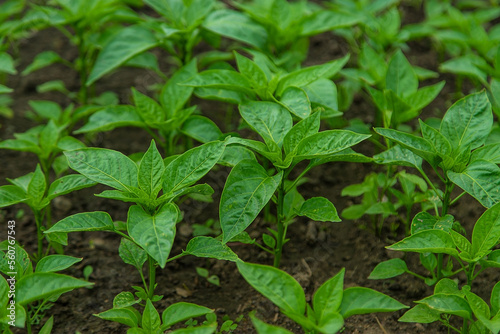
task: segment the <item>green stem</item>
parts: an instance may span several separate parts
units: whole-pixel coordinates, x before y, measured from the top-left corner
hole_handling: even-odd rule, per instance
[[[462,192],[461,194],[457,196],[457,197],[450,202],[450,205],[452,205],[457,201],[464,195],[466,194],[466,192]]]
[[[439,192],[438,191],[435,187],[434,185],[430,180],[424,171],[420,168],[416,169],[419,171],[425,180],[428,184],[434,191],[436,194],[436,196],[439,196]]]
[[[274,251],[267,248],[256,242],[255,245],[262,249],[263,250],[271,254],[274,254]]]
[[[472,283],[474,279],[474,275],[476,264],[477,263],[472,263],[474,264],[469,265],[469,270],[467,272],[467,285],[472,286]]]
[[[443,198],[442,210],[441,217],[444,217],[447,213],[451,202],[450,199],[451,193],[454,187],[454,185],[451,181],[447,180],[446,181],[446,185],[445,192]]]
[[[443,266],[443,254],[439,252],[437,260],[438,261],[437,266],[437,281],[441,280],[441,278],[443,278],[442,270]]]
[[[414,272],[408,270],[407,273],[408,273],[420,279],[425,281],[426,278],[425,277]]]
[[[43,235],[42,228],[43,218],[42,211],[34,209],[33,209],[35,217],[35,221],[37,229],[37,245],[38,249],[37,250],[37,263],[43,256],[43,240],[44,236]]]
[[[287,193],[293,189],[301,179],[301,178],[305,176],[305,174],[313,167],[310,163],[291,184],[285,189],[285,193]],[[291,169],[292,168],[289,168],[286,173],[285,176],[286,177],[290,173]]]
[[[149,255],[148,255],[149,275],[149,283],[148,296],[151,301],[152,301],[154,294],[155,285],[156,267],[155,260]]]
[[[284,179],[282,179],[278,188],[277,214],[277,218],[278,230],[277,244],[275,250],[274,267],[278,268],[280,264],[282,253],[283,243],[285,238],[284,213],[284,198],[285,194]]]
[[[167,263],[171,262],[172,261],[182,257],[186,255],[185,253],[180,253],[182,254],[179,254],[173,257],[168,259],[166,262]]]

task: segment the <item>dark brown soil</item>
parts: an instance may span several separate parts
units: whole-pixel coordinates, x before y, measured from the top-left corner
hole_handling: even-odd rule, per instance
[[[432,289],[417,279],[409,275],[381,281],[367,280],[368,275],[377,264],[385,260],[403,255],[383,248],[403,237],[402,230],[394,237],[385,228],[379,238],[371,230],[360,228],[370,223],[362,220],[337,223],[319,223],[300,218],[289,229],[290,242],[285,246],[282,269],[293,275],[302,286],[309,301],[317,287],[345,267],[345,287],[360,286],[372,288],[389,295],[407,305],[432,294]],[[133,267],[123,263],[118,254],[119,237],[108,233],[71,233],[66,254],[83,258],[82,262],[65,272],[76,277],[83,277],[83,268],[89,264],[94,270],[89,280],[96,284],[90,289],[79,289],[61,296],[47,314],[54,315],[55,320],[53,333],[126,333],[125,326],[100,319],[92,315],[111,308],[114,296],[123,291],[133,291],[131,285],[142,285],[140,277]],[[160,312],[170,304],[180,301],[192,302],[215,309],[219,319],[226,315],[231,319],[246,315],[233,333],[255,333],[247,315],[253,309],[266,322],[283,326],[294,333],[302,333],[300,327],[281,314],[277,308],[248,285],[239,274],[234,263],[188,257],[184,257],[167,265],[164,270],[157,270],[158,293],[165,297],[155,305]],[[14,119],[1,119],[1,139],[12,138],[14,132],[22,132],[36,124],[24,118],[28,100],[50,99],[66,106],[70,101],[59,93],[37,94],[35,88],[38,84],[55,79],[63,79],[75,91],[79,80],[60,65],[55,65],[25,77],[15,76],[9,78],[8,84],[15,89],[13,107],[15,114]],[[339,212],[360,199],[340,197],[341,190],[348,185],[361,182],[368,173],[381,170],[375,166],[349,163],[332,163],[314,170],[308,175],[310,182],[300,187],[304,197],[323,196],[331,200]],[[343,333],[446,333],[447,329],[437,324],[424,325],[398,322],[402,312],[357,316],[347,319]],[[172,255],[177,255],[190,240],[193,223],[204,223],[208,218],[218,218],[218,201],[228,170],[219,168],[207,175],[204,181],[210,183],[216,191],[213,203],[188,202],[183,205],[185,219],[179,226]],[[54,221],[78,212],[105,210],[116,220],[125,220],[128,206],[119,202],[93,197],[102,190],[96,187],[65,196],[55,203]],[[52,31],[43,31],[22,42],[20,49],[21,62],[18,68],[22,70],[41,51],[53,49],[69,60],[75,57],[74,49],[70,48],[64,37]],[[128,103],[131,85],[143,89],[159,80],[153,74],[140,70],[122,69],[100,81],[98,87],[100,91],[111,90],[118,94],[122,103]],[[126,128],[102,134],[93,140],[92,145],[115,149],[127,154],[146,150],[151,138],[140,129]],[[32,154],[0,150],[0,184],[7,184],[5,178],[15,178],[34,170],[37,158]],[[308,64],[321,63],[338,57],[346,53],[348,48],[341,38],[328,33],[312,38]],[[17,219],[17,239],[30,253],[35,251],[36,229],[33,217],[26,206],[18,205],[0,211],[1,221],[12,220],[21,209],[26,213]],[[427,40],[412,42],[406,56],[415,64],[433,70],[437,69],[437,56]],[[471,231],[473,224],[484,210],[476,201],[465,195],[458,205],[451,208],[451,212]],[[454,86],[450,76],[442,93],[435,102],[424,110],[423,117],[441,116],[450,104]],[[245,261],[269,264],[273,261],[268,254],[252,246],[233,244],[232,249]],[[499,280],[498,273],[486,271],[474,283],[474,291],[487,300],[493,284]],[[370,121],[375,113],[374,107],[359,96],[345,118],[358,117]],[[222,124],[226,106],[200,101],[202,111]],[[220,278],[220,287],[208,283],[197,275],[195,267],[202,267]],[[248,229],[251,236],[259,237],[269,225],[259,218]],[[411,268],[419,272],[418,258],[410,254],[407,258]],[[368,154],[374,153],[370,145],[366,144],[359,149]]]

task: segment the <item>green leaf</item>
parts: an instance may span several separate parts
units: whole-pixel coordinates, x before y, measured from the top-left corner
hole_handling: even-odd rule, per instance
[[[500,282],[497,282],[493,288],[491,294],[490,301],[491,309],[491,313],[497,315],[500,310]]]
[[[139,319],[136,313],[131,310],[132,309],[126,308],[114,308],[94,315],[102,319],[120,323],[133,328],[139,326]]]
[[[500,201],[500,169],[496,164],[482,160],[477,160],[468,165],[461,173],[456,173],[452,171],[448,171],[447,174],[450,180],[461,188],[475,198],[484,206],[488,208]]]
[[[338,215],[335,206],[327,199],[323,197],[314,197],[305,201],[300,208],[298,212],[298,216],[305,216],[311,219],[316,221],[329,222],[340,222],[341,220]]]
[[[234,237],[245,230],[254,220],[260,212],[269,201],[276,190],[282,179],[283,171],[271,177],[267,174],[266,170],[253,160],[243,160],[233,168],[228,177],[221,197],[219,210],[221,228],[223,232],[223,243],[226,243]]]
[[[266,48],[267,38],[267,33],[266,29],[252,20],[246,15],[240,12],[235,11],[233,10],[224,9],[215,11],[209,15],[208,15],[203,24],[204,28],[221,35],[241,41],[256,47],[261,50]]]
[[[132,94],[134,103],[138,114],[147,124],[151,125],[165,121],[165,112],[161,106],[157,102],[151,98],[139,92],[134,88],[132,86]]]
[[[293,114],[301,119],[308,117],[311,113],[311,104],[309,100],[308,96],[304,90],[297,87],[291,86],[284,91],[280,100],[280,103]]]
[[[296,158],[301,160],[306,159],[319,158],[332,155],[352,146],[370,137],[369,135],[360,134],[344,130],[327,130],[309,136],[305,138],[298,144],[297,149]]]
[[[406,312],[402,317],[397,320],[403,322],[429,323],[431,323],[440,320],[440,312],[434,310],[423,304],[419,304],[414,307]]]
[[[428,297],[414,303],[423,304],[431,309],[439,312],[444,313],[455,315],[467,319],[472,319],[472,311],[469,305],[465,299],[457,295],[440,293],[436,293],[433,295]]]
[[[208,70],[200,73],[188,80],[182,83],[182,85],[193,87],[223,89],[244,93],[253,96],[254,94],[249,81],[244,76],[237,72],[232,70],[218,69],[213,70]]]
[[[234,53],[239,72],[244,76],[250,81],[252,86],[255,90],[264,89],[268,86],[268,81],[266,75],[262,70],[256,63],[245,57],[235,52]]]
[[[211,258],[222,260],[232,261],[234,262],[239,259],[237,255],[226,245],[220,241],[214,238],[203,236],[199,236],[191,239],[186,247],[186,249],[183,253],[191,255],[198,257]]]
[[[344,290],[340,313],[343,317],[345,319],[353,315],[380,312],[392,312],[409,307],[384,294],[371,289],[359,287],[352,287]]]
[[[131,192],[133,187],[137,187],[138,183],[137,178],[138,169],[136,164],[129,158],[121,153],[113,150],[98,148],[85,148],[82,149],[64,152],[68,160],[70,167],[81,174],[94,181],[111,187],[119,190]]]
[[[376,266],[370,274],[368,279],[385,279],[395,277],[403,274],[408,271],[406,263],[403,259],[395,258],[380,263]]]
[[[237,266],[240,273],[250,285],[285,312],[299,314],[301,315],[305,313],[306,303],[304,291],[297,281],[291,276],[285,272],[273,267],[264,265],[247,263],[241,261],[237,261]]]
[[[318,133],[320,126],[320,113],[316,112],[300,121],[288,131],[284,138],[283,143],[283,147],[286,155],[287,155],[294,151],[302,140],[314,134]]]
[[[135,205],[130,207],[127,220],[127,229],[129,234],[134,240],[140,246],[154,259],[158,262],[161,268],[165,267],[175,236],[177,218],[179,214],[177,207],[170,203],[163,206],[159,211],[152,215],[146,212],[139,206]]]
[[[0,186],[0,208],[6,207],[15,204],[26,201],[27,199],[27,195],[25,191],[19,187],[18,186],[10,185]]]
[[[500,239],[500,203],[497,203],[489,209],[484,212],[475,224],[472,235],[472,251],[471,256],[474,258],[479,256],[481,257],[487,254],[493,247],[497,245]]]
[[[193,184],[211,170],[214,165],[218,162],[224,151],[225,143],[218,141],[210,142],[189,150],[169,163],[165,170],[163,177],[163,189],[164,193],[171,193]]]
[[[179,322],[198,317],[214,312],[214,310],[209,308],[194,304],[190,303],[183,302],[179,302],[169,306],[162,314],[163,327],[167,328]]]
[[[194,88],[178,85],[190,79],[197,74],[196,59],[194,59],[176,71],[163,87],[160,96],[160,100],[161,104],[171,117],[176,111],[177,111],[182,109],[191,96]]]
[[[343,114],[339,111],[337,88],[334,82],[329,79],[319,79],[306,86],[302,87],[302,88],[306,93],[309,100],[313,107],[320,107],[324,109],[321,113],[323,118],[339,116]]]
[[[36,272],[38,273],[29,274],[22,277],[16,284],[16,302],[22,305],[26,305],[34,301],[48,298],[54,295],[57,295],[82,287],[90,286],[94,284],[92,283],[69,276],[54,273],[42,272]]]
[[[231,145],[226,146],[223,154],[217,163],[224,166],[234,167],[241,161],[247,159],[256,161],[254,153],[250,150],[244,147],[240,146]]]
[[[194,139],[202,143],[206,143],[220,139],[223,135],[221,131],[217,125],[213,121],[206,117],[198,115],[191,115],[182,125],[181,131],[185,134]]]
[[[448,214],[443,217],[437,217],[430,214],[426,212],[420,212],[413,218],[411,226],[411,234],[415,234],[421,231],[434,229],[438,230],[442,230],[447,232],[451,230],[453,226],[454,217]]]
[[[142,158],[139,166],[138,177],[138,183],[139,187],[152,197],[156,197],[157,194],[161,187],[163,174],[164,174],[165,168],[162,158],[157,148],[154,140],[152,140],[150,146]]]
[[[328,79],[335,75],[346,63],[351,56],[347,55],[343,57],[320,65],[307,67],[293,72],[288,74],[281,78],[278,84],[276,91],[276,96],[281,96],[287,88],[293,86],[297,87],[301,87],[306,86],[315,81],[322,78]]]
[[[146,300],[146,304],[142,317],[142,325],[143,329],[149,333],[154,333],[158,331],[161,325],[161,322],[160,317],[157,311],[153,305],[150,299]]]
[[[340,272],[321,285],[314,294],[313,299],[313,306],[318,325],[326,323],[331,315],[339,311],[343,297],[343,288],[345,269],[343,268]]]
[[[37,263],[35,272],[54,272],[66,269],[70,267],[74,264],[79,262],[83,259],[65,255],[50,255],[45,257],[44,257]]]
[[[455,245],[449,233],[441,230],[424,230],[408,237],[399,242],[387,247],[388,249],[409,252],[425,253],[429,252],[434,253],[442,253],[449,254],[453,256],[458,256],[458,253],[455,247]]]
[[[411,151],[417,155],[421,157],[435,167],[441,160],[438,155],[434,148],[426,139],[419,137],[406,133],[392,129],[380,128],[375,128],[374,130],[381,135],[398,143],[407,149]]]
[[[417,169],[421,169],[422,162],[422,158],[415,154],[411,151],[399,145],[396,145],[385,151],[374,156],[375,162],[379,164],[384,164],[404,166],[413,167]]]
[[[103,48],[99,54],[91,71],[87,80],[86,85],[89,86],[106,74],[117,68],[138,54],[143,52],[156,46],[158,42],[152,32],[145,28],[137,25],[133,25],[125,28],[119,31]]]
[[[52,330],[53,326],[53,316],[51,316],[45,323],[41,329],[40,328],[39,334],[50,334]]]
[[[493,124],[493,117],[490,103],[487,96],[486,91],[468,95],[451,106],[443,117],[440,128],[440,133],[448,139],[454,149],[463,150],[468,147],[474,149],[484,144]]]
[[[419,123],[420,125],[423,138],[427,140],[432,146],[435,152],[444,160],[444,158],[452,154],[452,148],[450,143],[445,136],[441,134],[438,130],[428,125],[419,119]]]
[[[169,333],[172,334],[210,334],[214,333],[217,329],[217,323],[212,323],[212,324],[195,327],[178,329],[171,332]]]
[[[316,35],[323,32],[335,30],[342,28],[350,27],[362,21],[363,16],[356,13],[342,13],[333,11],[325,10],[317,11],[303,22],[302,27],[301,36],[311,36]]]
[[[140,271],[147,259],[147,255],[145,251],[133,242],[127,239],[123,238],[122,237],[118,251],[120,257],[124,262],[133,266]]]
[[[250,317],[253,324],[258,334],[292,334],[292,332],[280,327],[270,325],[264,322],[257,318],[254,314],[250,314]]]
[[[47,186],[45,176],[38,163],[32,178],[28,186],[27,193],[28,197],[37,205],[41,202],[44,196],[45,192]]]
[[[110,131],[116,128],[125,126],[142,127],[146,127],[145,123],[138,114],[135,108],[131,106],[121,105],[116,106],[108,106],[103,109],[96,112],[90,116],[86,124],[74,132],[76,134],[91,132],[103,132]]]
[[[397,96],[401,97],[405,97],[410,95],[416,92],[418,88],[418,79],[416,74],[411,65],[408,61],[400,49],[392,56],[391,61],[389,61],[385,85],[386,89],[392,90]]]
[[[95,211],[97,212],[80,213],[67,217],[61,220],[52,226],[49,230],[45,231],[45,233],[65,232],[65,233],[83,231],[92,231],[113,230],[114,226],[113,222],[109,214],[106,212]]]
[[[39,137],[39,141],[40,147],[44,156],[48,157],[52,152],[56,146],[59,138],[60,130],[55,124],[54,120],[50,119],[47,125],[43,129],[40,133]]]
[[[410,95],[406,96],[405,100],[411,108],[419,113],[422,109],[428,105],[434,100],[445,85],[445,81],[442,81],[435,84],[427,86],[422,88]],[[411,119],[404,120],[406,119],[400,119],[404,122],[408,121]]]
[[[113,302],[113,308],[123,308],[134,305],[140,302],[139,298],[136,300],[134,296],[131,292],[125,291],[123,291],[114,297]]]
[[[496,164],[500,164],[500,143],[495,143],[487,145],[486,145],[477,149],[472,152],[470,159],[470,163],[472,163],[479,160],[483,160]]]
[[[23,75],[27,75],[35,71],[43,68],[48,66],[62,61],[62,59],[56,52],[52,51],[45,51],[36,55],[31,64],[26,67],[22,72],[21,74]]]
[[[72,174],[71,175],[67,175],[60,178],[51,183],[47,196],[49,200],[51,200],[56,197],[68,194],[74,191],[90,187],[96,185],[97,183],[82,175]]]
[[[278,104],[271,102],[252,101],[239,105],[240,114],[247,123],[265,140],[266,144],[270,147],[270,141],[281,147],[285,136],[292,127],[293,123],[292,118],[289,112]]]

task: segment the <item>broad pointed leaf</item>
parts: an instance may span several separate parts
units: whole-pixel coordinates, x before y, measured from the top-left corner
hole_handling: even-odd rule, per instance
[[[161,268],[164,268],[172,247],[175,236],[177,218],[179,213],[177,207],[173,204],[165,204],[156,214],[151,215],[143,210],[140,206],[134,205],[129,210],[127,221],[127,229],[130,235],[134,240],[138,244],[154,259],[158,262]]]
[[[235,236],[242,232],[252,223],[259,213],[269,201],[276,190],[282,179],[282,171],[273,176],[268,176],[266,170],[253,160],[243,160],[234,167],[228,177],[220,201],[220,222],[223,233],[223,243],[226,243]]]
[[[98,148],[85,148],[82,149],[64,152],[68,160],[70,167],[93,181],[104,184],[116,189],[124,191],[132,192],[132,187],[138,187],[137,177],[138,169],[136,164],[129,158],[121,153],[113,150]]]
[[[113,222],[110,216],[107,212],[103,212],[95,211],[97,212],[80,213],[67,217],[61,220],[54,225],[48,230],[44,233],[66,232],[65,233],[81,231],[91,231],[112,230],[114,226]]]
[[[247,282],[259,292],[274,303],[277,306],[284,311],[292,313],[301,314],[305,314],[306,303],[304,291],[297,281],[291,276],[285,272],[273,267],[264,265],[247,263],[240,261],[237,262],[238,269]]]
[[[384,294],[371,289],[360,287],[352,287],[344,290],[340,312],[344,319],[357,314],[363,314],[379,312],[392,312],[409,307]]]

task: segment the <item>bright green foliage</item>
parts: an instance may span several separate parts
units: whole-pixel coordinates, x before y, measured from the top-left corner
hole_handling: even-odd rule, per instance
[[[192,193],[213,194],[213,189],[205,184],[194,184],[201,178],[208,173],[225,152],[226,142],[213,141],[192,149],[179,156],[164,160],[159,153],[153,140],[138,165],[126,156],[116,151],[97,148],[87,148],[66,152],[70,167],[92,180],[115,189],[102,192],[98,196],[136,203],[129,208],[126,224],[114,222],[107,212],[80,213],[64,218],[44,233],[50,234],[80,231],[110,231],[122,236],[118,253],[124,262],[136,267],[145,287],[134,287],[136,297],[130,293],[124,292],[115,297],[114,308],[96,315],[103,319],[119,322],[130,327],[130,333],[162,333],[172,325],[178,322],[213,312],[209,309],[186,303],[176,304],[167,309],[162,318],[164,325],[152,303],[158,301],[163,297],[153,294],[156,287],[155,278],[157,264],[162,268],[171,260],[187,255],[236,261],[239,257],[219,240],[207,237],[199,237],[191,239],[185,251],[174,257],[170,256],[176,232],[176,225],[181,218],[180,211],[174,200]],[[186,329],[185,333],[213,333],[217,325],[211,322],[204,326]],[[146,303],[142,316],[132,305],[142,302]],[[149,284],[147,284],[143,272],[143,267],[146,262],[149,270]]]
[[[51,82],[50,89],[46,82],[41,90],[56,90],[84,104],[92,97],[86,85],[93,82],[98,78],[90,69],[94,67],[97,52],[110,37],[128,30],[121,26],[125,23],[134,23],[139,21],[139,16],[122,1],[112,0],[82,0],[76,1],[58,0],[46,5],[33,5],[30,11],[25,14],[25,18],[29,18],[38,25],[38,29],[44,29],[50,27],[55,27],[68,37],[70,42],[78,48],[78,58],[76,62],[66,60],[53,51],[49,51],[38,55],[30,66],[23,71],[25,75],[55,63],[61,63],[78,72],[80,79],[81,86],[78,94],[70,92],[61,81]],[[116,58],[124,57],[119,54],[124,53],[123,46],[116,48],[112,58],[108,56],[107,61],[112,64],[116,62]]]
[[[442,218],[435,217],[425,212],[418,213],[412,221],[411,235],[387,248],[393,250],[419,253],[422,264],[430,272],[431,277],[425,278],[426,283],[431,285],[436,283],[441,277],[454,275],[461,271],[465,272],[467,276],[467,284],[471,285],[473,280],[480,272],[489,267],[499,267],[497,253],[494,249],[499,244],[500,236],[500,202],[484,212],[475,224],[470,241],[463,235],[459,224],[450,214]],[[423,278],[409,270],[402,259],[393,259],[378,264],[370,275],[370,279],[381,279],[393,277],[407,273]],[[436,255],[442,259],[443,253],[451,257],[445,267],[438,267]],[[454,271],[452,258],[462,265],[460,269]],[[476,268],[481,268],[477,273]]]
[[[279,266],[283,246],[286,241],[286,229],[296,216],[305,216],[315,220],[335,222],[341,221],[334,206],[327,198],[315,197],[305,201],[295,188],[304,175],[313,167],[331,161],[342,161],[363,160],[364,156],[348,149],[369,136],[343,130],[331,130],[319,132],[320,115],[317,111],[294,125],[290,113],[278,103],[263,102],[249,102],[240,105],[240,113],[249,126],[262,138],[264,142],[240,138],[230,138],[228,142],[241,145],[254,151],[270,161],[274,167],[274,171],[269,172],[254,160],[242,160],[232,170],[225,184],[220,203],[220,221],[224,243],[228,242],[246,229],[271,199],[277,204],[277,230],[264,238],[267,251],[275,255],[275,267]],[[303,160],[310,160],[309,164],[295,180],[289,182],[287,178],[296,165]]]
[[[310,36],[331,30],[348,27],[357,23],[360,18],[354,15],[346,16],[323,9],[307,1],[291,2],[280,0],[265,1],[261,0],[254,0],[250,2],[235,2],[236,7],[243,12],[227,9],[221,9],[210,14],[204,22],[203,27],[215,33],[240,41],[253,47],[263,53],[279,66],[287,70],[294,70],[305,60],[307,53]]]
[[[500,195],[498,191],[500,184],[500,169],[494,161],[483,160],[480,151],[473,156],[478,160],[472,160],[470,155],[484,144],[492,126],[493,118],[491,107],[485,92],[480,92],[468,96],[455,103],[446,113],[441,123],[439,131],[421,122],[422,138],[392,129],[375,128],[377,132],[387,138],[401,145],[426,161],[435,169],[440,168],[443,173],[440,177],[446,185],[444,195],[439,195],[443,203],[443,214],[446,214],[451,201],[449,197],[454,183],[474,197],[485,207],[490,207],[500,200]],[[430,183],[431,188],[436,189],[434,185]],[[422,169],[418,169],[420,173],[424,173]]]
[[[280,308],[281,312],[299,324],[307,333],[335,333],[343,329],[344,319],[353,315],[377,312],[392,312],[408,307],[385,295],[370,289],[358,287],[343,289],[344,269],[320,286],[313,296],[312,306],[306,303],[305,295],[302,288],[293,277],[277,268],[238,261],[237,265],[241,274],[249,284]],[[274,328],[253,317],[252,320],[259,333],[270,333]],[[276,333],[288,333],[281,329],[276,329]]]
[[[321,108],[323,117],[331,117],[339,115],[336,97],[336,88],[334,83],[328,80],[340,70],[348,60],[348,56],[323,64],[304,68],[289,72],[281,70],[265,56],[258,52],[252,52],[254,57],[253,61],[236,53],[238,72],[231,69],[215,69],[202,72],[182,84],[195,88],[194,93],[201,97],[241,104],[247,100],[253,101],[257,100],[272,101],[278,104],[300,119],[304,119],[311,114],[311,108]]]
[[[186,320],[210,314],[214,312],[214,310],[194,304],[190,303],[181,302],[171,305],[162,313],[161,317],[149,298],[142,314],[142,315],[128,303],[123,304],[116,301],[119,296],[115,297],[113,308],[95,315],[102,319],[117,322],[130,327],[126,333],[157,334],[163,333],[173,325]],[[172,333],[210,334],[215,332],[217,328],[217,323],[211,323],[205,325],[172,331]]]
[[[494,286],[491,295],[491,310],[486,302],[477,295],[470,291],[470,286],[467,285],[460,289],[455,281],[445,278],[437,283],[434,290],[434,294],[419,301],[416,301],[417,305],[405,313],[399,320],[403,322],[432,323],[430,322],[441,321],[445,326],[450,327],[449,316],[457,316],[464,319],[463,326],[460,330],[464,333],[498,333],[500,330],[500,316],[495,305],[498,296],[499,282]],[[477,320],[473,320],[474,315]]]
[[[10,298],[15,296],[15,310],[16,316],[15,327],[26,327],[31,332],[31,326],[36,323],[36,313],[30,311],[45,307],[58,299],[60,295],[78,288],[92,286],[92,283],[66,275],[55,273],[68,268],[74,264],[81,261],[81,259],[63,255],[50,255],[45,257],[34,267],[27,253],[22,247],[15,243],[13,238],[0,243],[0,272],[6,276],[0,276],[0,329],[7,330],[8,324],[12,319],[6,316],[10,314],[7,308]],[[53,322],[49,318],[41,332],[49,333]],[[15,284],[15,290],[9,289],[11,284]],[[14,283],[11,278],[15,278]]]

